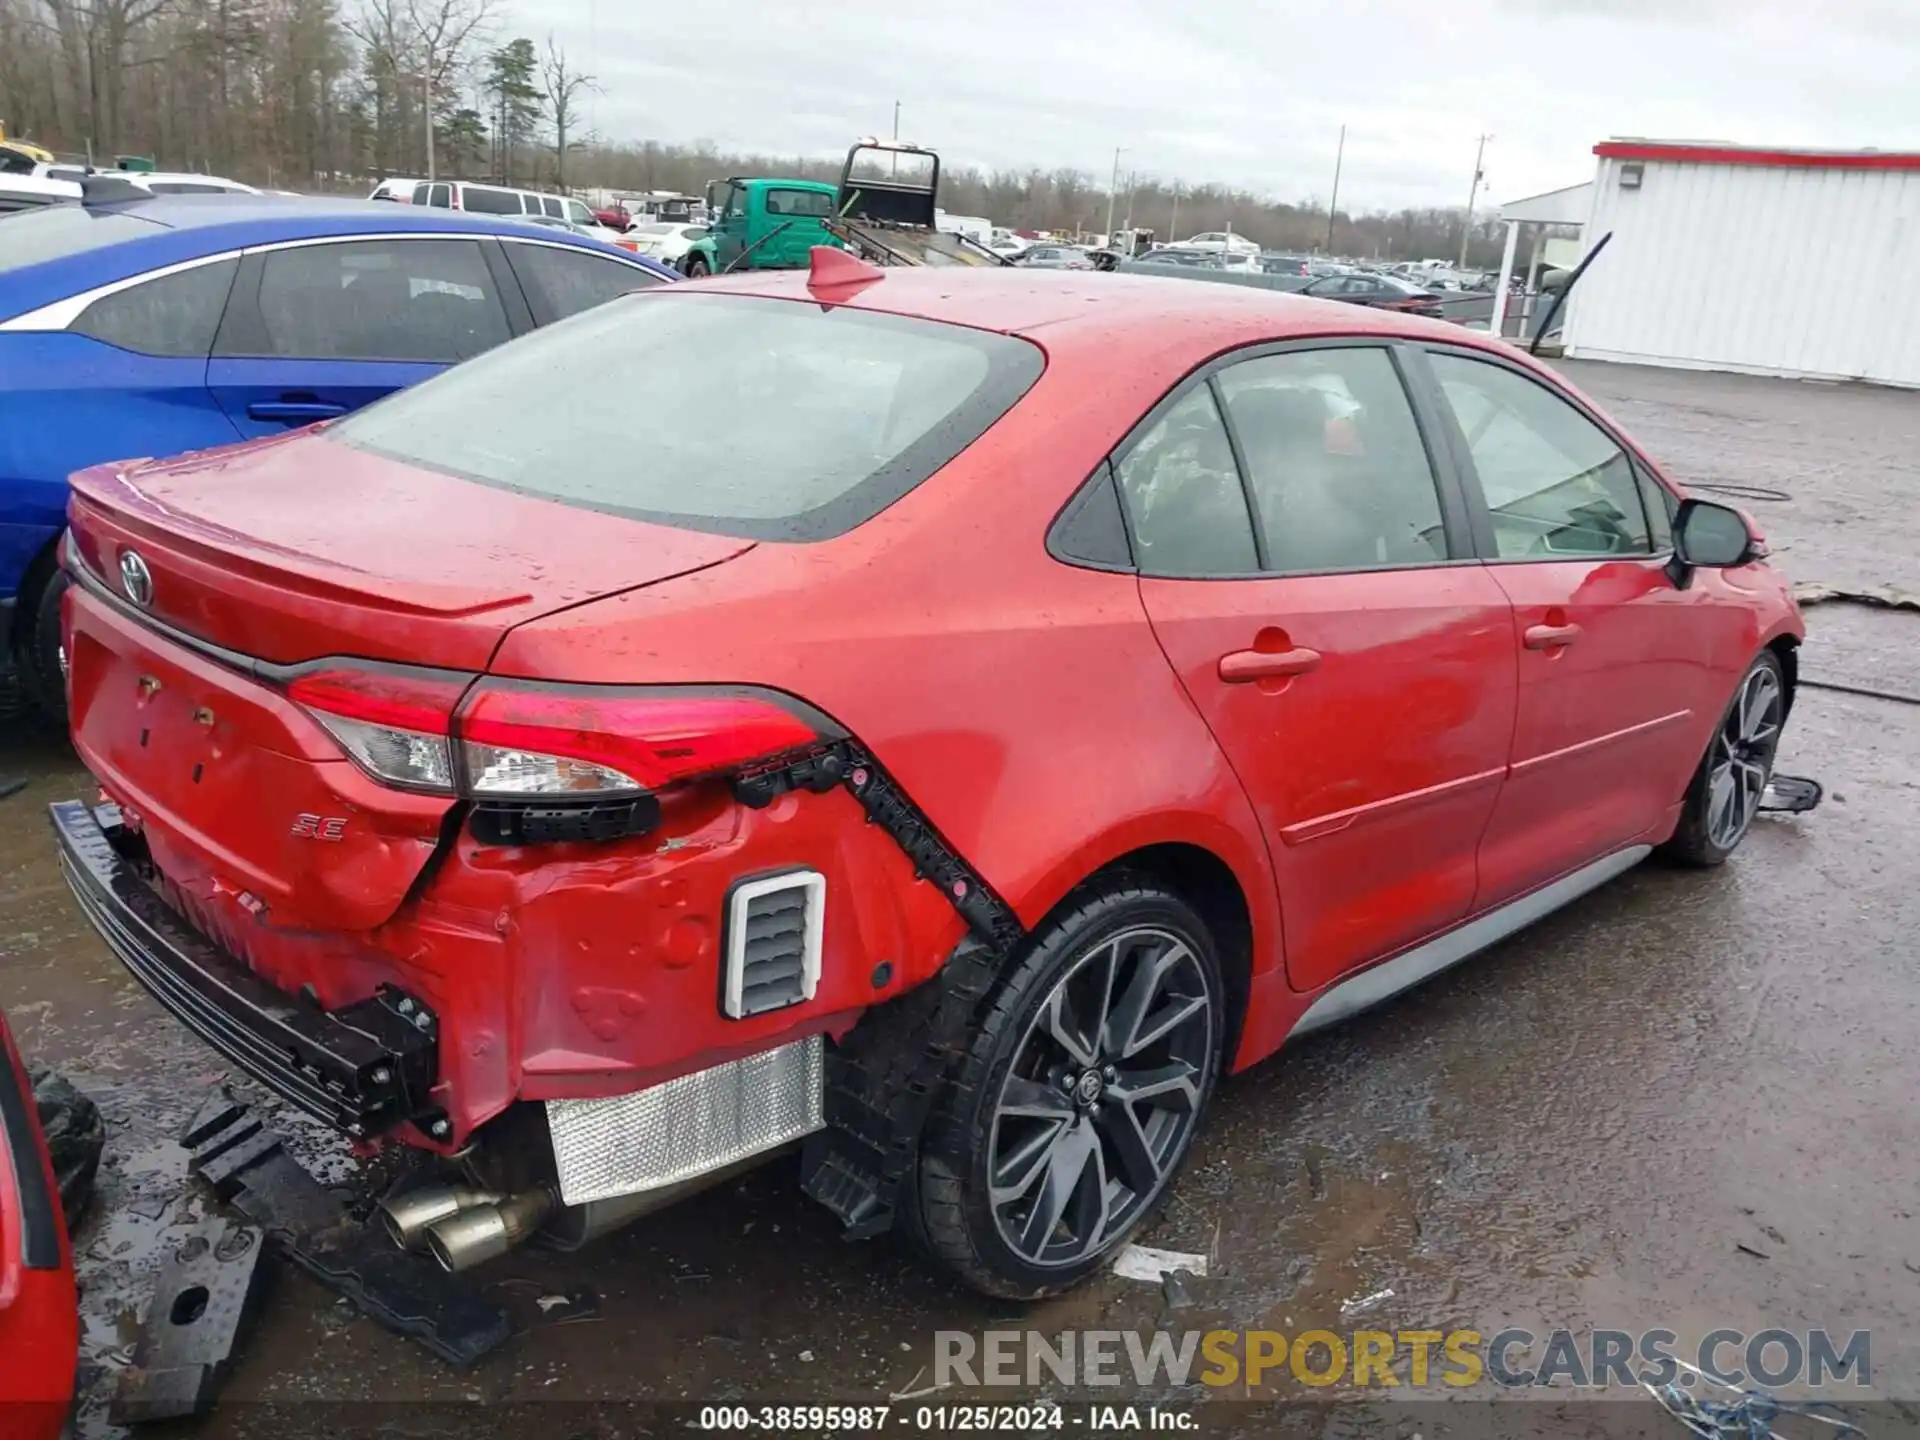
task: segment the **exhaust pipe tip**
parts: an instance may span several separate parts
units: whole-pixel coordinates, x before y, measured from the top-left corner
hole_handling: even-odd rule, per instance
[[[539,1188],[478,1204],[426,1226],[425,1244],[435,1260],[448,1272],[459,1273],[505,1254],[536,1234],[551,1216],[558,1202],[549,1190]]]
[[[426,1247],[436,1262],[449,1273],[459,1273],[506,1254],[513,1248],[514,1242],[505,1219],[496,1205],[488,1204],[470,1208],[435,1222],[425,1230]]]
[[[503,1198],[499,1194],[463,1184],[454,1183],[428,1186],[383,1200],[378,1207],[381,1223],[389,1238],[401,1249],[414,1251],[426,1247],[429,1227],[471,1208],[496,1203]]]

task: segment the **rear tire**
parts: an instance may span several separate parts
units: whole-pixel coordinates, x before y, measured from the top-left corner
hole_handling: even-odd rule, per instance
[[[1742,677],[1689,785],[1682,815],[1673,837],[1659,850],[1662,857],[1680,865],[1704,869],[1724,864],[1748,833],[1771,774],[1786,713],[1786,692],[1783,668],[1771,650],[1760,652]]]
[[[49,558],[35,564],[21,590],[17,615],[15,656],[21,688],[37,714],[64,729],[67,719],[65,676],[61,663],[61,598],[69,584],[66,577]]]
[[[697,254],[688,256],[685,262],[685,272],[688,278],[692,279],[704,277],[710,273],[710,267],[704,256]]]
[[[969,1286],[989,1295],[1028,1300],[1066,1290],[1100,1269],[1161,1206],[1201,1124],[1218,1077],[1227,1025],[1225,991],[1212,938],[1190,905],[1155,883],[1118,876],[1087,891],[1032,938],[978,1022],[922,1144],[906,1232]]]

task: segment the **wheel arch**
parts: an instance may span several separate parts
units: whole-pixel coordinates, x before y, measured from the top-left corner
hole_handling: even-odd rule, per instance
[[[1256,975],[1276,968],[1282,963],[1277,895],[1263,848],[1251,854],[1239,835],[1220,825],[1217,832],[1203,837],[1190,830],[1164,835],[1129,834],[1094,852],[1100,857],[1064,881],[1058,874],[1042,889],[1047,899],[1042,907],[1032,895],[1016,908],[1034,918],[1029,928],[1037,931],[1088,887],[1122,874],[1153,880],[1184,899],[1200,915],[1216,945],[1227,992],[1229,1015],[1224,1054],[1232,1061],[1246,1027]]]
[[[1785,691],[1783,711],[1783,719],[1791,713],[1796,695],[1799,676],[1798,653],[1801,641],[1799,636],[1790,632],[1783,632],[1768,640],[1763,648],[1773,654],[1781,666]]]
[[[40,548],[30,557],[22,569],[11,620],[11,632],[5,637],[9,654],[16,654],[31,636],[36,620],[40,596],[46,587],[60,572],[59,549],[64,527],[56,529]]]

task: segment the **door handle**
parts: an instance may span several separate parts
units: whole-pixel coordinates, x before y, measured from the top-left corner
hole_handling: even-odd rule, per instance
[[[326,402],[281,400],[255,402],[248,405],[246,412],[249,418],[258,421],[301,425],[338,417],[346,413],[346,406]]]
[[[1219,678],[1227,684],[1246,683],[1262,679],[1300,675],[1317,668],[1322,658],[1319,652],[1304,646],[1282,651],[1239,650],[1222,656],[1218,663]]]
[[[1563,647],[1569,645],[1579,638],[1582,632],[1578,624],[1569,623],[1561,625],[1537,625],[1527,628],[1524,633],[1524,642],[1527,648],[1535,650],[1545,650]]]

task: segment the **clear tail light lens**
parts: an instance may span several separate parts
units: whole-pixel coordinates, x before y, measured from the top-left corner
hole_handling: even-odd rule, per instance
[[[289,697],[308,711],[372,778],[399,788],[453,794],[454,768],[449,731],[452,712],[470,681],[467,676],[373,667],[322,669],[296,677],[288,686]]]

